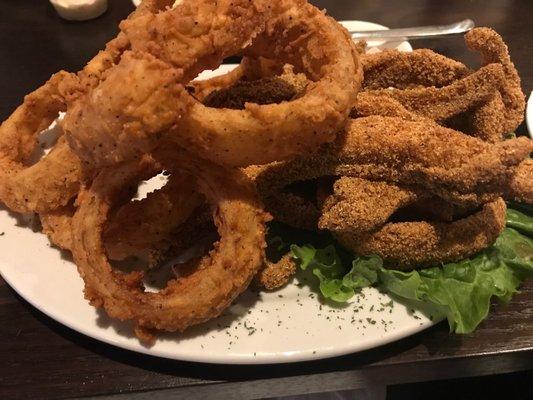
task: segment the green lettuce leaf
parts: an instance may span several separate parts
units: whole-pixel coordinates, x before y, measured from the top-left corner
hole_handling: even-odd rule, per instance
[[[384,264],[381,258],[377,256],[371,256],[369,257],[357,257],[352,263],[352,267],[348,273],[343,277],[342,282],[344,286],[353,288],[355,290],[375,284],[378,280],[378,272]]]
[[[509,208],[507,211],[506,225],[513,228],[523,232],[529,236],[533,236],[533,217],[528,215],[518,210]]]
[[[324,297],[337,302],[347,302],[355,293],[353,288],[342,284],[346,271],[342,261],[336,249],[332,244],[322,249],[317,249],[310,244],[302,246],[292,245],[290,248],[293,256],[298,262],[302,270],[311,270],[312,274],[318,278],[320,290]]]
[[[533,220],[528,205],[508,209],[507,218],[507,226],[492,246],[474,256],[456,263],[447,263],[442,266],[406,272],[384,268],[382,260],[376,256],[351,258],[351,265],[346,259],[345,252],[336,242],[319,249],[310,244],[290,246],[290,251],[302,270],[309,270],[318,279],[320,292],[325,298],[338,302],[347,302],[362,288],[375,285],[401,299],[408,299],[434,306],[445,313],[452,331],[459,333],[468,333],[473,331],[488,314],[493,296],[503,302],[508,302],[517,291],[520,284],[527,278],[533,276],[533,238]]]
[[[505,228],[495,244],[490,248],[471,258],[455,263],[448,263],[439,268],[433,268],[417,271],[403,272],[384,269],[380,270],[380,283],[385,290],[400,297],[434,304],[440,307],[446,314],[451,330],[457,333],[471,333],[488,314],[491,300],[493,296],[507,303],[525,278],[533,275],[533,240],[522,235],[512,228]]]

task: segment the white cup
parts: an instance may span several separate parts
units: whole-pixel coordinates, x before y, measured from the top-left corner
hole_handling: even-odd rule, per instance
[[[95,18],[103,14],[107,9],[107,0],[49,0],[61,17],[68,20],[79,21],[87,20]]]

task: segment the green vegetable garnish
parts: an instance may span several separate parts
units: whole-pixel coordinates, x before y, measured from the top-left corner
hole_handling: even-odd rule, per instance
[[[384,268],[381,258],[376,256],[352,258],[351,265],[341,255],[346,252],[330,238],[330,244],[322,248],[316,248],[312,245],[290,245],[290,251],[302,270],[312,271],[313,275],[317,277],[321,294],[327,299],[340,303],[348,302],[362,287],[377,286],[382,290],[392,294],[398,299],[414,300],[422,304],[433,306],[440,312],[444,312],[447,317],[451,330],[457,333],[471,333],[488,314],[491,299],[496,298],[503,302],[508,302],[517,291],[520,284],[527,278],[533,276],[533,214],[526,205],[507,209],[507,226],[493,245],[473,257],[454,263],[446,263],[441,266],[407,272]]]

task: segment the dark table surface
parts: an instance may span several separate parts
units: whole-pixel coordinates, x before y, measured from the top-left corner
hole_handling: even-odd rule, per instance
[[[391,384],[510,372],[533,368],[533,282],[529,281],[508,306],[495,306],[490,316],[474,334],[463,336],[450,335],[446,324],[442,323],[424,332],[392,344],[358,354],[332,359],[288,365],[252,366],[219,366],[165,360],[133,353],[100,343],[75,332],[46,317],[17,296],[0,277],[0,398],[70,398],[80,396],[115,396],[131,399],[157,399],[172,395],[179,398],[255,398],[356,388],[376,383]],[[77,72],[117,31],[117,23],[133,9],[129,0],[111,0],[108,12],[97,20],[81,23],[70,23],[60,20],[46,0],[2,0],[0,16],[0,120],[4,120],[21,101],[24,95],[39,86],[54,72],[61,69]],[[398,2],[382,0],[326,0],[316,2],[336,18],[368,20],[392,27],[447,23],[470,17],[478,24],[495,28],[505,39],[521,76],[524,92],[529,93],[533,88],[533,30],[527,17],[533,15],[533,2],[528,0],[451,0],[447,1],[405,0]],[[476,58],[466,50],[461,38],[413,42],[414,47],[429,47],[475,66]]]

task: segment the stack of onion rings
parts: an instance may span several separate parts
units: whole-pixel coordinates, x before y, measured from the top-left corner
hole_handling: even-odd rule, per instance
[[[0,127],[0,200],[17,212],[38,212],[45,232],[57,246],[72,251],[86,286],[86,296],[113,316],[135,320],[139,337],[149,340],[148,330],[180,330],[218,315],[247,285],[263,263],[265,223],[268,219],[247,177],[236,170],[224,168],[219,164],[239,166],[284,159],[334,139],[336,132],[343,127],[362,79],[358,53],[345,29],[303,0],[282,0],[271,3],[263,0],[184,1],[175,7],[167,0],[147,0],[120,25],[121,32],[78,74],[57,73],[51,80],[26,98],[24,104]],[[180,241],[180,228],[190,222],[206,200],[212,207],[221,238],[214,251],[198,265],[197,271],[170,284],[164,291],[153,295],[139,292],[140,274],[120,275],[101,260],[147,255],[151,258]],[[199,91],[192,95],[186,86],[202,70],[216,68],[226,56],[244,52],[248,75],[262,80],[287,70],[305,82],[294,98],[260,104],[245,103],[243,110],[224,110],[202,105]],[[49,153],[33,164],[30,157],[38,147],[39,132],[55,120],[60,112],[67,113],[60,123],[59,139]],[[160,172],[164,168],[172,174],[167,185],[138,202],[129,200],[135,193],[136,183]],[[281,112],[287,120],[267,126]],[[109,297],[110,284],[117,286]],[[215,114],[225,123],[214,122]],[[272,60],[262,59],[263,55],[273,56]],[[240,68],[228,77],[238,76]]]

